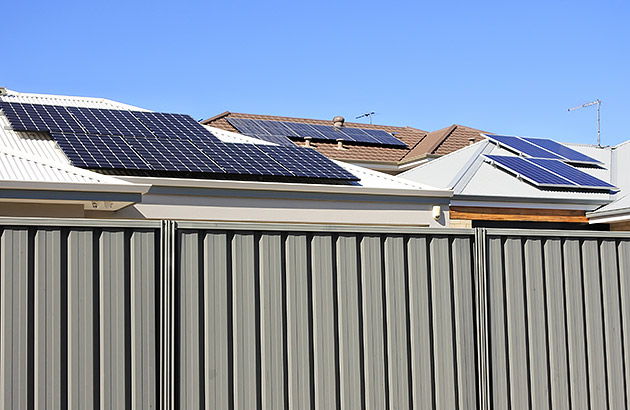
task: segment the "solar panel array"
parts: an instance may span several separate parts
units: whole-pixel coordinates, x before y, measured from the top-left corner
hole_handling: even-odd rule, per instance
[[[406,144],[384,130],[344,127],[336,127],[327,125],[317,124],[298,123],[294,122],[236,118],[228,117],[227,120],[233,126],[242,134],[255,137],[270,135],[300,138],[310,137],[314,140],[335,140],[340,139],[351,142],[359,142],[364,144],[401,147],[406,147]]]
[[[602,163],[597,160],[549,139],[533,138],[524,138],[513,136],[496,135],[486,134],[488,138],[511,150],[531,157],[561,160],[568,163],[590,165],[599,165]]]
[[[608,191],[618,191],[614,186],[606,182],[561,161],[556,159],[534,158],[529,158],[510,156],[484,155],[495,164],[538,186],[552,188],[589,189]]]
[[[224,143],[189,115],[163,113],[1,102],[0,107],[15,131],[49,132],[73,165],[81,168],[144,171],[161,171],[250,176],[260,176],[314,178],[318,180],[336,180],[357,181],[357,177],[314,150],[295,146],[280,146]]]

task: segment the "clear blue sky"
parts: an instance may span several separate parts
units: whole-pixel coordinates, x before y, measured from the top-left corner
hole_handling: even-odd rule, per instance
[[[602,102],[602,143],[614,145],[630,138],[627,121],[630,104],[630,5],[626,2],[509,2],[312,2],[138,2],[113,0],[100,2],[49,2],[5,1],[2,7],[3,57],[0,66],[0,85],[17,91],[103,97],[159,111],[188,113],[199,119],[229,111],[328,119],[341,114],[349,120],[365,111],[375,111],[374,123],[411,126],[433,131],[455,123],[499,133],[551,138],[569,142],[596,143],[596,107],[567,112],[568,108],[600,98]]]

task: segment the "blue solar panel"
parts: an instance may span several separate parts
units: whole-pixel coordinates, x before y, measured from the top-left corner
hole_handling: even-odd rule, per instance
[[[309,137],[315,140],[335,140],[340,139],[351,142],[358,142],[375,145],[399,146],[406,147],[404,143],[385,131],[384,130],[355,128],[351,127],[336,127],[328,125],[300,123],[284,121],[263,120],[257,119],[227,118],[228,122],[236,128],[240,133],[251,136],[264,134],[303,138]]]
[[[530,138],[523,137],[523,139],[533,144],[546,149],[564,158],[569,162],[575,163],[594,164],[601,164],[601,162],[595,159],[590,157],[550,139]]]
[[[355,181],[359,179],[320,154],[299,149],[284,136],[264,135],[268,139],[287,145],[267,148],[261,145],[225,143],[188,115],[134,111],[10,103],[0,103],[13,128],[20,131],[48,131],[74,166],[93,169],[106,169],[185,172],[211,174],[287,177],[303,177]]]
[[[65,107],[50,105],[42,105],[0,102],[0,107],[8,118],[13,129],[17,131],[84,133],[85,131],[80,125],[68,112]]]
[[[556,173],[580,186],[580,188],[607,189],[607,190],[616,188],[614,186],[604,181],[578,169],[561,161],[536,158],[530,158],[527,160],[552,172]]]
[[[258,148],[289,170],[295,175],[301,177],[328,178],[351,179],[355,178],[352,174],[332,162],[315,150],[311,148],[300,148],[302,147],[287,148],[268,145],[259,145]]]
[[[227,117],[227,121],[233,126],[241,133],[247,135],[262,135],[269,134],[263,126],[259,125],[257,120]]]
[[[194,143],[209,157],[229,174],[250,175],[287,176],[295,176],[291,172],[259,150],[257,145],[250,144],[230,143],[217,143],[195,139]]]
[[[133,115],[141,121],[143,125],[151,131],[154,136],[161,137],[198,138],[204,138],[216,140],[216,137],[202,125],[188,115],[150,112],[132,111]]]
[[[537,185],[548,186],[577,188],[577,184],[552,172],[542,168],[525,159],[520,157],[506,156],[486,155],[491,161],[500,166],[532,182]]]
[[[148,162],[152,169],[156,170],[197,172],[208,173],[223,173],[224,170],[211,160],[197,147],[193,144],[192,140],[186,139],[150,138],[126,138],[127,143],[143,158]]]
[[[491,139],[512,150],[532,157],[552,159],[563,159],[562,157],[538,146],[532,144],[518,137],[511,136],[493,135],[486,135]]]
[[[72,164],[78,167],[97,169],[119,169],[142,170],[150,170],[151,168],[125,141],[122,137],[114,136],[94,136],[56,133],[51,133],[52,137],[70,160]]]

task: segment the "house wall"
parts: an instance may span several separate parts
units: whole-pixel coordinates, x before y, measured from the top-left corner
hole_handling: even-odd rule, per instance
[[[63,218],[80,218],[84,217],[84,208],[83,204],[57,204],[35,203],[5,202],[0,204],[0,217],[40,217]]]
[[[625,221],[627,222],[611,223],[610,226],[610,230],[613,231],[630,231],[630,221]]]

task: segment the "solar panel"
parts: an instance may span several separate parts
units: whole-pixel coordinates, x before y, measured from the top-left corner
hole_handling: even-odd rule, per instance
[[[76,133],[84,133],[85,131],[63,106],[29,104],[0,102],[0,106],[7,117],[13,129],[18,131],[57,132]]]
[[[250,119],[234,118],[228,117],[227,121],[233,126],[241,133],[247,135],[262,135],[269,134],[263,126],[259,125],[257,120]]]
[[[568,162],[590,164],[601,164],[601,162],[597,160],[550,139],[532,138],[523,137],[523,139],[533,144],[551,151],[556,154],[565,158]]]
[[[335,127],[330,125],[299,123],[286,121],[234,118],[227,118],[228,122],[236,128],[240,133],[251,136],[268,134],[302,138],[310,137],[315,140],[334,140],[341,139],[352,142],[358,142],[375,145],[399,146],[406,147],[404,143],[385,131],[384,130],[353,128],[355,127]]]
[[[147,161],[153,170],[198,172],[207,173],[224,173],[225,171],[214,162],[207,157],[191,140],[185,139],[151,138],[141,138],[125,138],[129,145],[143,158]]]
[[[258,146],[253,144],[231,143],[215,143],[211,141],[195,140],[194,143],[210,158],[229,174],[250,175],[287,176],[295,176],[280,164],[270,158],[261,151]]]
[[[564,158],[538,146],[532,144],[518,137],[511,136],[493,135],[486,135],[491,139],[512,150],[532,157],[552,159],[562,159]]]
[[[202,125],[188,115],[150,112],[132,111],[133,115],[142,122],[143,125],[150,130],[152,134],[158,137],[200,138],[204,138],[218,140],[213,134]]]
[[[56,133],[51,133],[52,137],[70,160],[72,164],[78,167],[97,169],[115,169],[148,170],[152,168],[127,144],[123,138],[116,136],[94,136]]]
[[[319,178],[354,181],[359,179],[327,158],[311,150],[298,149],[286,136],[264,133],[266,138],[284,146],[268,146],[249,144],[224,143],[207,129],[188,115],[134,111],[0,102],[0,106],[14,129],[20,131],[48,131],[74,166],[93,169],[146,170],[221,174]],[[273,129],[289,129],[277,121]]]
[[[266,145],[259,145],[259,149],[281,164],[297,176],[302,177],[327,178],[350,179],[356,179],[355,176],[326,158],[322,154],[311,148],[299,148],[301,147],[288,148]]]
[[[577,188],[577,184],[552,172],[542,168],[526,159],[520,157],[508,156],[486,155],[487,159],[488,158],[496,164],[532,182],[537,185],[545,186],[564,187]]]
[[[535,164],[559,175],[571,181],[580,186],[580,188],[605,189],[616,189],[614,186],[604,181],[578,169],[561,161],[536,158],[530,158],[527,160]]]

